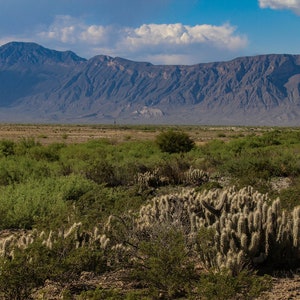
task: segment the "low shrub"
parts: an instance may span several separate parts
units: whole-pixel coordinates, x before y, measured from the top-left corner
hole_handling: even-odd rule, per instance
[[[185,133],[180,131],[169,130],[165,132],[161,132],[156,138],[156,142],[162,152],[173,153],[183,153],[191,151],[195,145],[195,142],[190,138],[188,134]]]
[[[25,183],[10,185],[2,190],[0,197],[0,228],[3,229],[17,228],[22,229],[29,229],[37,225],[50,227],[52,228],[62,223],[68,222],[68,216],[70,216],[73,209],[70,210],[74,202],[94,187],[94,183],[80,176],[72,176],[66,177],[41,179],[40,181],[30,180]]]
[[[192,281],[195,277],[194,269],[193,266],[189,260],[189,251],[186,246],[183,234],[175,228],[165,224],[162,226],[152,228],[151,232],[147,232],[148,237],[142,240],[138,245],[138,251],[137,251],[132,273],[135,279],[137,279],[143,284],[149,288],[153,296],[158,297],[158,294],[165,294],[166,298],[171,298],[180,296],[184,296],[188,294],[192,285]]]
[[[13,259],[10,257],[0,257],[0,298],[7,300],[15,300],[32,299],[32,293],[34,289],[42,285],[47,276],[44,272],[47,267],[43,264],[45,261],[37,259],[37,257],[31,255],[30,251],[26,250],[15,249]]]
[[[14,142],[10,140],[1,140],[0,143],[0,156],[4,156],[5,157],[10,156],[15,154],[15,146],[16,146],[15,142]]]
[[[243,299],[247,300],[253,299],[259,296],[262,292],[270,289],[271,285],[271,277],[266,275],[267,276],[260,277],[246,271],[241,272],[237,276],[233,276],[224,270],[223,272],[217,273],[208,272],[201,275],[199,282],[197,286],[197,295],[205,299],[218,300],[239,299]]]

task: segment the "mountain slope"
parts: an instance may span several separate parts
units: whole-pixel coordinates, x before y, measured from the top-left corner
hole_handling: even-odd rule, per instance
[[[63,122],[107,123],[115,121],[127,123],[168,123],[242,125],[298,125],[300,112],[300,55],[266,55],[238,58],[228,62],[221,62],[183,66],[160,66],[101,55],[86,60],[77,56],[72,51],[62,52],[47,49],[35,44],[14,42],[0,47],[0,119],[6,121]]]
[[[70,51],[62,52],[50,50],[33,43],[21,43],[13,42],[0,47],[0,107],[13,105],[17,102],[19,102],[25,97],[35,97],[40,94],[48,93],[55,89],[59,88],[63,78],[75,69],[79,65],[86,60],[79,57]]]

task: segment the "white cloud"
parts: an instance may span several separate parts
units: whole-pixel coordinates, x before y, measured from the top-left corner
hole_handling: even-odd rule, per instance
[[[217,26],[207,24],[191,26],[179,23],[173,24],[144,24],[139,27],[130,27],[91,25],[86,24],[83,20],[70,17],[71,16],[57,16],[52,24],[47,28],[31,36],[33,40],[47,47],[51,47],[57,49],[71,49],[81,56],[88,57],[100,54],[123,57],[129,59],[136,60],[149,61],[156,64],[191,64],[206,61],[224,60],[233,57],[238,52],[246,48],[248,41],[246,37],[236,33],[236,28],[228,24]]]
[[[69,16],[61,15],[63,16],[58,16],[56,17],[54,22],[49,27],[46,31],[41,31],[43,32],[38,33],[38,35],[41,39],[50,40],[56,40],[63,43],[69,43],[71,44],[77,42],[78,39],[77,34],[84,29],[80,23],[78,23],[77,19],[73,18]]]
[[[234,35],[235,28],[227,24],[221,26],[205,25],[188,26],[179,23],[177,24],[146,24],[133,30],[133,32],[129,31],[125,41],[130,45],[136,47],[159,45],[169,45],[173,47],[177,45],[180,46],[184,46],[200,44],[208,44],[220,48],[224,48],[230,50],[235,50],[243,48],[247,45],[247,40],[245,37]]]
[[[259,0],[259,4],[261,8],[281,9],[287,9],[291,10],[295,13],[299,15],[300,15],[300,0]]]
[[[93,44],[97,44],[100,41],[106,40],[109,32],[107,31],[109,31],[106,27],[102,26],[100,26],[92,25],[85,29],[81,34],[79,38],[81,38],[80,39]]]

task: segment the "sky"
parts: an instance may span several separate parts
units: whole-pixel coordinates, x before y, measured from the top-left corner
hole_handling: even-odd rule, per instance
[[[0,0],[0,46],[12,41],[34,42],[48,48],[62,51],[71,50],[80,56],[88,59],[97,55],[108,55],[114,57],[120,57],[136,61],[146,61],[155,64],[191,64],[230,60],[237,57],[276,53],[295,54],[300,54],[300,0]]]

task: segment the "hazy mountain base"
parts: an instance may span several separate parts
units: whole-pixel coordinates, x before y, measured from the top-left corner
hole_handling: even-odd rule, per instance
[[[110,114],[101,113],[101,109],[96,113],[92,111],[77,111],[65,113],[52,110],[46,111],[38,107],[34,110],[23,105],[13,107],[0,109],[0,122],[5,123],[19,123],[64,124],[141,124],[166,124],[189,125],[210,125],[257,126],[299,126],[300,107],[296,105],[291,105],[288,107],[280,107],[275,108],[271,111],[251,110],[239,111],[234,112],[222,110],[220,113],[217,109],[210,111],[201,108],[201,105],[193,105],[182,107],[172,107],[158,108],[138,107],[128,108],[119,112],[118,109]]]

